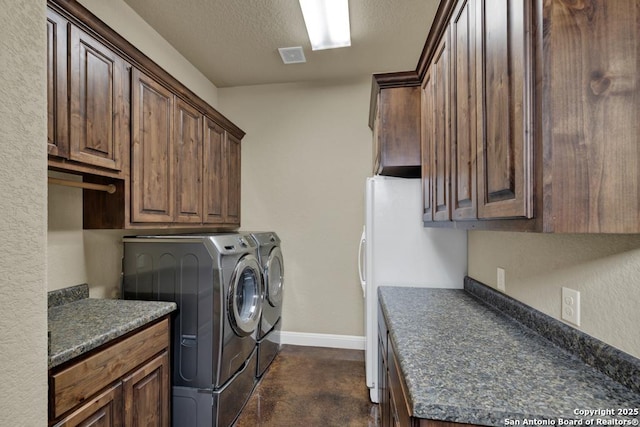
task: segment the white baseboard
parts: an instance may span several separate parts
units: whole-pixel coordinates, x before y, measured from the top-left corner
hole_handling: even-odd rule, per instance
[[[365,337],[363,336],[342,335],[294,332],[280,331],[281,344],[287,344],[305,346],[327,347],[334,348],[350,349],[361,350],[365,350]]]

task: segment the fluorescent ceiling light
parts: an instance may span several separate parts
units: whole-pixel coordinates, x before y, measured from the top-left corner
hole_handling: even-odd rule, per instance
[[[320,50],[351,46],[350,33],[348,0],[299,0],[310,41],[312,46],[312,50]]]

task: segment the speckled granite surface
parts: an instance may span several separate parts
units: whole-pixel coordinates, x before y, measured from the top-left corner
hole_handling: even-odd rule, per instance
[[[174,311],[177,307],[175,303],[167,302],[96,299],[86,298],[48,309],[48,326],[51,336],[48,364],[49,368],[57,366],[99,346],[113,339],[121,336],[165,315]]]
[[[407,384],[410,402],[415,417],[495,426],[524,425],[523,420],[555,420],[555,426],[559,425],[558,419],[581,419],[575,410],[616,410],[626,408],[640,408],[640,395],[603,374],[529,329],[485,305],[463,290],[381,287],[379,291],[380,302],[388,322],[391,340],[397,353],[399,363]],[[586,416],[595,422],[614,419],[637,423],[638,417],[614,417],[603,414]]]
[[[62,305],[82,299],[89,298],[89,291],[88,284],[82,284],[48,292],[48,308],[54,307]]]
[[[640,393],[640,360],[629,355],[603,342],[530,307],[469,277],[465,277],[464,287],[467,292],[475,296],[483,302],[495,308],[502,313],[521,323],[555,344],[575,355],[589,365],[594,367],[615,380],[630,388],[634,391]]]

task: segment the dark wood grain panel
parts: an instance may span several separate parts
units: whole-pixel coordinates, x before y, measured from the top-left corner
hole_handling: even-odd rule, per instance
[[[202,223],[202,181],[203,151],[203,116],[199,111],[181,99],[176,98],[174,114],[175,118],[173,143],[174,149],[176,196],[176,222],[187,223]]]
[[[134,68],[132,82],[132,131],[131,186],[132,208],[131,221],[136,222],[172,222],[174,218],[175,190],[173,183],[173,114],[174,95],[167,88]]]
[[[450,32],[451,36],[451,176],[451,190],[452,220],[462,220],[477,219],[476,165],[477,138],[476,89],[477,78],[476,71],[476,0],[461,0],[452,17]]]
[[[421,114],[421,135],[422,157],[422,190],[423,208],[422,217],[424,222],[433,222],[432,196],[433,186],[433,178],[432,161],[433,155],[435,132],[434,125],[435,121],[434,90],[434,82],[432,74],[432,69],[428,69],[425,75],[422,87],[421,98],[422,113]]]
[[[122,389],[122,384],[118,382],[102,392],[59,422],[55,424],[55,427],[75,427],[79,426],[86,427],[120,427],[124,425],[123,412]]]
[[[544,1],[544,19],[548,24],[544,36],[547,93],[549,97],[548,109],[544,111],[549,132],[552,156],[547,166],[552,185],[551,202],[552,221],[547,223],[546,230],[560,232],[633,233],[640,230],[640,2],[633,0],[596,0],[588,2]]]
[[[482,0],[479,23],[481,42],[482,83],[480,87],[482,135],[478,156],[478,217],[486,218],[532,217],[532,177],[531,108],[531,80],[530,76],[531,58],[530,23],[530,5],[526,2],[503,0]]]
[[[53,398],[54,417],[58,417],[93,395],[127,373],[131,368],[141,364],[166,348],[169,341],[169,321],[165,319],[91,356],[56,373],[51,376],[51,394]]]
[[[451,217],[450,190],[450,119],[449,62],[448,31],[443,38],[436,52],[431,66],[433,83],[434,99],[434,121],[432,125],[434,129],[434,144],[431,158],[433,178],[432,197],[433,217],[434,221],[449,221]]]
[[[421,161],[420,138],[420,88],[416,86],[385,88],[379,92],[378,113],[379,118],[376,122],[376,139],[374,145],[377,149],[375,155],[376,161],[374,172],[383,175],[409,177],[419,177]]]
[[[226,167],[225,163],[226,133],[223,128],[209,118],[205,117],[204,125],[203,170],[203,188],[204,210],[203,222],[209,224],[219,224],[224,222],[224,215],[226,195],[225,189],[227,180],[224,175]]]
[[[124,414],[125,426],[130,427],[169,427],[171,424],[169,407],[170,379],[170,368],[168,352],[166,351],[123,379]]]
[[[97,166],[117,170],[122,168],[120,145],[125,142],[118,138],[122,135],[117,128],[117,115],[124,98],[128,98],[129,94],[123,94],[123,74],[125,70],[124,61],[116,54],[75,26],[71,26],[70,39],[70,159]]]
[[[55,157],[67,158],[69,153],[69,133],[68,99],[67,90],[68,84],[67,61],[68,21],[55,12],[48,9],[47,14],[47,104],[48,126],[48,154]]]
[[[226,198],[227,206],[225,214],[225,223],[230,224],[240,224],[241,216],[240,210],[241,202],[241,141],[233,135],[227,134],[227,154],[228,158],[226,164],[225,178],[227,182],[227,191]]]

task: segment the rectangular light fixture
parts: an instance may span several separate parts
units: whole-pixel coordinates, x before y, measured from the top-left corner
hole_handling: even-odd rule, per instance
[[[299,0],[305,23],[313,51],[318,50],[346,47],[351,46],[348,0]]]

